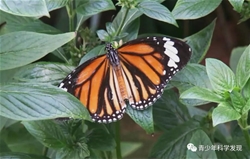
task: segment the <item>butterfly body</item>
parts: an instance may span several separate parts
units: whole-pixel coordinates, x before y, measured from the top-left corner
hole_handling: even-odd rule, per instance
[[[138,110],[143,110],[154,103],[157,99],[161,97],[163,90],[171,78],[175,74],[185,66],[189,60],[191,55],[191,49],[186,43],[179,40],[165,37],[149,37],[145,38],[137,39],[126,43],[117,49],[114,49],[111,44],[107,44],[106,49],[106,55],[101,55],[87,61],[74,70],[71,74],[66,77],[59,86],[77,97],[89,111],[93,120],[102,123],[109,123],[121,119],[125,111],[127,104]]]
[[[110,43],[106,45],[107,56],[107,60],[109,60],[111,66],[109,67],[112,67],[113,74],[115,74],[116,82],[118,90],[118,94],[120,91],[119,101],[122,105],[123,103],[124,107],[126,107],[126,103],[124,103],[124,100],[129,99],[130,95],[129,97],[127,90],[129,90],[126,88],[127,86],[124,80],[125,77],[124,76],[122,68],[120,62],[119,53],[114,49]]]

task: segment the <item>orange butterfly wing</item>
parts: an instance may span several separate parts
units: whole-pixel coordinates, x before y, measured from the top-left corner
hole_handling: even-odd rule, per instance
[[[77,68],[62,81],[59,87],[64,89],[72,94],[77,97],[88,110],[94,121],[107,123],[116,121],[122,118],[125,111],[126,104],[119,101],[121,93],[116,90],[117,84],[117,80],[114,74],[112,66],[110,66],[109,61],[105,55],[101,55],[91,59],[81,65]]]
[[[170,79],[180,70],[186,65],[190,58],[191,54],[191,50],[189,46],[185,43],[181,41],[176,39],[172,39],[164,37],[148,37],[134,40],[129,42],[118,48],[119,56],[121,60],[121,64],[124,71],[126,75],[126,79],[130,84],[129,88],[132,93],[132,99],[130,99],[130,104],[134,109],[142,110],[153,104],[157,99],[161,97],[163,90]]]

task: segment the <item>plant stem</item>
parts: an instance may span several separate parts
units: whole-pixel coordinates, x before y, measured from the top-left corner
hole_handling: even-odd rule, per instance
[[[44,146],[43,151],[43,156],[47,156],[48,148],[49,147]]]
[[[115,37],[119,35],[121,32],[124,24],[129,11],[129,9],[127,8],[125,8],[124,18],[123,16],[122,21],[119,26],[115,35]]]
[[[86,19],[86,17],[85,16],[81,16],[81,17],[76,27],[75,31],[78,32],[79,29],[81,25]]]
[[[248,128],[247,120],[248,116],[248,113],[245,113],[245,115],[244,113],[239,121],[239,125],[241,125],[241,128],[243,133],[246,140],[246,143],[250,151],[250,136]]]
[[[120,140],[120,121],[119,121],[117,122],[116,122],[115,126],[115,130],[116,134],[115,132],[116,144],[116,151],[117,159],[122,159],[121,153]]]
[[[244,136],[246,140],[247,145],[250,151],[250,138],[249,134],[248,129],[244,129],[242,130],[244,135]]]
[[[69,2],[66,6],[67,14],[68,12],[69,22],[69,30],[70,32],[74,31],[74,16],[75,18],[74,9],[74,1],[72,0],[70,1]]]
[[[70,0],[66,6],[66,8],[69,20],[69,32],[71,32],[75,31],[75,10],[74,12],[75,6],[75,0]],[[76,42],[77,38],[76,37],[72,40],[71,40],[69,44],[70,44],[71,48],[73,48],[71,52],[70,50],[71,57],[73,62],[74,65],[76,60],[74,55],[75,51],[77,54],[79,51],[80,50],[76,48]]]

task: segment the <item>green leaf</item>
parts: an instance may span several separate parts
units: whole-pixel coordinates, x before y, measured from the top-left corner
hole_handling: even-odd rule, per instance
[[[10,119],[3,116],[0,116],[0,122],[1,120],[0,125],[0,129],[1,127],[0,132],[3,128],[7,128],[13,125],[14,124],[19,122],[20,121]]]
[[[204,117],[207,116],[207,111],[201,109],[197,107],[191,106],[187,106],[188,111],[191,117],[198,116]]]
[[[245,99],[243,97],[239,91],[234,89],[234,91],[233,89],[230,93],[230,97],[233,108],[239,112],[240,114],[242,111],[242,110],[246,103]]]
[[[210,1],[204,0],[198,0],[200,1],[194,0],[178,0],[172,12],[173,16],[174,14],[175,19],[197,19],[203,17],[207,15],[216,9],[220,4],[222,0],[208,0]]]
[[[44,23],[40,20],[32,17],[26,17],[9,14],[0,10],[1,19],[0,22],[6,22],[6,25],[2,26],[4,27],[0,29],[0,35],[7,33],[21,31],[27,31],[40,33],[55,34],[61,33],[61,31],[51,26]]]
[[[138,18],[136,19],[126,26],[121,32],[120,36],[115,37],[113,38],[118,38],[114,40],[121,39],[122,39],[124,43],[125,42],[126,42],[136,39],[138,36],[140,25],[140,19]],[[121,35],[123,35],[126,34],[126,36],[125,37],[121,37]]]
[[[250,78],[250,44],[245,50],[242,55],[238,63],[236,70],[236,78],[237,86],[240,86],[238,87],[243,88],[244,86]]]
[[[243,8],[242,6],[240,14],[241,16],[241,20],[240,18],[239,23],[241,23],[249,19],[250,17],[250,3],[247,1],[246,0],[243,4]]]
[[[111,39],[109,34],[104,30],[99,30],[96,32],[98,36],[101,41],[109,41],[107,42],[112,41],[109,39]]]
[[[215,26],[216,19],[213,22],[206,27],[200,31],[190,36],[185,38],[186,41],[187,39],[187,43],[192,49],[192,56],[190,62],[193,63],[200,63],[203,59],[207,52],[209,47],[210,47],[212,36],[213,38],[213,33]]]
[[[57,149],[56,154],[57,158],[84,158],[88,156],[89,156],[89,154],[88,145],[86,144],[87,140],[85,136],[85,126],[87,125],[82,125],[82,124],[81,120],[73,120],[57,119],[57,120],[35,121],[27,122],[23,122],[23,123],[28,131],[42,143],[47,147],[55,149]]]
[[[188,64],[187,66],[183,68],[183,70],[176,74],[173,78],[170,83],[174,86],[178,88],[179,92],[181,93],[191,88],[192,87],[197,86],[203,88],[211,88],[211,85],[206,72],[205,66],[198,64]],[[189,106],[195,106],[205,104],[209,102],[205,101],[196,99],[182,99],[182,102]]]
[[[91,50],[84,56],[83,57],[80,62],[79,64],[81,64],[92,58],[97,57],[95,56],[101,55],[105,53],[104,48],[105,50],[105,45],[100,45],[96,47]]]
[[[46,5],[48,10],[51,11],[61,8],[65,6],[69,3],[70,0],[55,0],[57,1],[53,0],[45,0]]]
[[[90,151],[88,149],[88,145],[84,143],[77,143],[77,146],[73,148],[70,148],[70,149],[66,147],[61,149],[56,152],[56,157],[54,158],[65,159],[84,159],[90,156]]]
[[[78,5],[80,5],[76,8],[76,12],[81,14],[81,15],[85,16],[85,17],[94,15],[104,11],[110,10],[114,10],[115,8],[115,7],[112,2],[111,0],[83,0],[85,1],[81,1]]]
[[[125,18],[124,24],[121,29],[122,31],[126,30],[125,28],[136,19],[142,15],[142,11],[141,13],[137,8],[132,8],[134,9],[129,9],[128,14],[127,12],[126,20]],[[124,18],[125,12],[126,12],[126,8],[121,8],[121,9],[116,16],[112,23],[114,29],[117,30],[118,30],[119,27],[121,23]]]
[[[132,22],[126,27],[125,27],[123,31],[122,29],[122,33],[126,33],[124,32],[128,33],[128,35],[122,39],[124,40],[122,41],[126,42],[136,39],[138,36],[140,25],[140,19],[138,18],[136,19]]]
[[[206,68],[208,76],[214,91],[221,94],[225,93],[227,91],[231,92],[236,85],[235,78],[235,76],[231,69],[226,65],[222,62],[216,59],[208,58],[206,60]]]
[[[207,75],[205,66],[198,64],[190,63],[192,64],[189,64],[182,69],[182,71],[176,74],[171,81],[171,85],[172,84],[177,87],[178,87],[179,91],[183,92],[184,90],[185,92],[186,88],[184,89],[179,88],[178,86],[184,83],[190,86],[188,87],[190,88],[194,86],[197,86],[203,88],[211,88],[211,85]]]
[[[0,157],[2,153],[5,152],[11,152],[11,151],[5,141],[1,138],[3,138],[2,136],[0,139],[0,148],[1,146],[0,153]]]
[[[161,21],[178,26],[176,21],[175,20],[175,19],[171,12],[164,6],[157,2],[153,1],[142,1],[137,7],[140,11],[149,17],[157,20]]]
[[[209,149],[208,151],[206,148],[208,146],[209,146],[213,145],[211,141],[207,135],[203,130],[197,130],[192,136],[190,140],[190,149],[187,149],[187,155],[186,159],[193,159],[197,158],[204,159],[202,158],[206,159],[209,158],[213,159],[217,159],[217,157],[215,151]]]
[[[62,131],[62,130],[56,122],[57,121],[51,120],[45,120],[43,121],[23,121],[22,123],[28,131],[31,134],[40,142],[47,147],[52,148],[61,148],[69,146],[72,144],[73,140],[68,133],[69,132]]]
[[[229,132],[233,130],[231,128],[229,131],[228,126],[229,125],[224,124],[220,124],[215,127],[214,137],[215,141],[216,139],[221,143],[230,143],[232,140],[232,134],[233,133]]]
[[[63,64],[57,63],[40,62],[32,64],[25,66],[21,67],[17,73],[15,73],[13,79],[18,82],[37,83],[45,83],[53,85],[57,85],[76,67],[71,66],[67,66]]]
[[[242,55],[244,51],[247,47],[245,46],[243,47],[238,47],[233,49],[231,53],[229,64],[231,69],[232,69],[234,73],[236,72],[236,68],[240,58]]]
[[[222,143],[224,144],[219,146],[221,146],[222,148],[223,145],[231,148],[226,151],[225,152],[225,148],[223,151],[217,151],[216,153],[218,158],[221,159],[227,158],[234,159],[248,159],[250,155],[250,152],[248,147],[247,146],[246,139],[243,134],[242,131],[242,129],[238,126],[237,122],[230,122],[230,125],[228,122],[226,125],[231,127],[230,130],[233,137],[233,138],[230,142]],[[236,146],[235,147],[235,150],[232,150],[232,145]]]
[[[55,56],[61,60],[66,62],[68,65],[70,62],[67,57],[69,55],[66,51],[68,50],[64,50],[63,47],[60,47],[55,50],[50,53]]]
[[[13,69],[0,71],[0,84],[4,85],[3,84],[11,83],[12,81],[12,79],[15,73],[19,71],[18,70],[21,68],[15,68]]]
[[[247,99],[250,99],[250,88],[249,90],[250,86],[250,78],[244,87],[243,86],[242,92],[243,96]]]
[[[231,121],[240,119],[241,115],[235,110],[227,103],[223,102],[224,103],[220,103],[213,111],[212,114],[213,126],[215,126],[219,124],[224,123]]]
[[[244,0],[229,0],[229,1],[233,7],[235,11],[236,11],[240,13],[244,2]]]
[[[180,103],[177,94],[172,90],[165,90],[163,95],[162,96],[153,106],[153,110],[154,122],[156,126],[165,131],[168,131],[175,127],[175,126],[183,123],[187,121],[190,117],[187,109],[184,105]]]
[[[9,119],[2,116],[0,116],[0,122],[1,120],[0,125],[0,133],[1,131],[2,130]]]
[[[206,101],[219,103],[223,101],[223,98],[218,95],[215,93],[209,90],[204,88],[198,87],[194,86],[196,87],[193,87],[183,92],[180,96],[180,98],[189,99],[198,99]]]
[[[114,139],[111,134],[107,133],[108,132],[103,129],[98,128],[94,129],[93,130],[88,136],[88,140],[87,143],[89,147],[90,148],[100,150],[107,151],[111,151],[116,148],[116,143]]]
[[[0,10],[2,10],[8,13],[21,16],[34,17],[40,17],[45,16],[50,17],[49,12],[48,12],[45,0],[33,0],[28,2],[28,4],[26,0],[11,1],[13,0],[1,0]]]
[[[142,147],[142,143],[136,142],[121,142],[121,145],[122,157],[126,158],[125,157],[131,154],[137,150]]]
[[[191,137],[192,137],[193,132],[194,132],[198,129],[200,129],[199,122],[198,122],[194,120],[192,120],[180,125],[178,125],[174,128],[167,132],[162,134],[162,135],[158,140],[152,149],[150,153],[149,158],[158,158],[175,159],[184,158],[186,155],[186,147],[189,142]]]
[[[244,113],[248,113],[248,112],[250,109],[250,98],[249,98],[242,110],[243,115]]]
[[[49,159],[48,157],[40,155],[29,154],[17,152],[6,152],[4,153],[0,153],[0,158],[3,159]]]
[[[242,151],[238,150],[239,151],[218,151],[216,152],[218,159],[249,159],[250,154],[248,148],[246,147],[247,148],[242,147]],[[240,143],[237,145],[241,146],[242,144]],[[235,145],[234,143],[233,145]]]
[[[242,128],[240,127],[238,122],[230,122],[230,124],[229,124],[231,128],[230,131],[230,132],[234,138],[228,143],[232,143],[242,145],[243,150],[247,150],[250,155],[250,152],[247,147],[247,149],[244,149],[244,147],[246,148],[247,146],[246,139],[243,134]]]
[[[5,70],[14,68],[22,66],[28,64],[37,60],[61,46],[73,39],[75,37],[75,33],[71,32],[72,33],[68,33],[53,35],[43,34],[31,32],[19,31],[21,32],[16,32],[5,34],[1,36],[0,37],[1,48],[0,51],[0,70]]]
[[[16,152],[21,152],[31,154],[40,154],[43,147],[42,144],[41,144],[27,131],[23,125],[18,122],[6,128],[1,131],[1,139],[3,139],[11,151]],[[2,150],[2,147],[1,148]]]
[[[151,106],[145,110],[139,110],[139,111],[134,109],[130,106],[128,105],[126,109],[126,113],[140,126],[149,134],[155,133],[154,132],[153,117],[152,106]]]
[[[111,22],[107,22],[106,24],[106,28],[108,35],[114,35],[115,33],[115,29],[113,27]]]
[[[0,108],[1,115],[15,120],[26,120],[24,121],[33,120],[51,119],[63,117],[78,118],[82,119],[91,120],[88,112],[86,108],[81,104],[79,100],[72,95],[66,92],[59,88],[53,86],[42,84],[26,84],[11,84],[2,86],[0,90],[1,110]]]

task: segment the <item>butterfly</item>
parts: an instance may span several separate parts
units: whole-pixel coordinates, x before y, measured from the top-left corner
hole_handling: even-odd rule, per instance
[[[114,122],[122,118],[127,105],[128,105],[137,110],[144,110],[156,102],[156,100],[160,98],[167,84],[171,78],[187,64],[191,56],[191,48],[184,42],[175,38],[163,37],[146,37],[133,40],[126,43],[116,49],[110,43],[105,46],[106,53],[90,59],[79,66],[68,75],[58,86],[77,97],[88,110],[94,122],[107,123]]]

